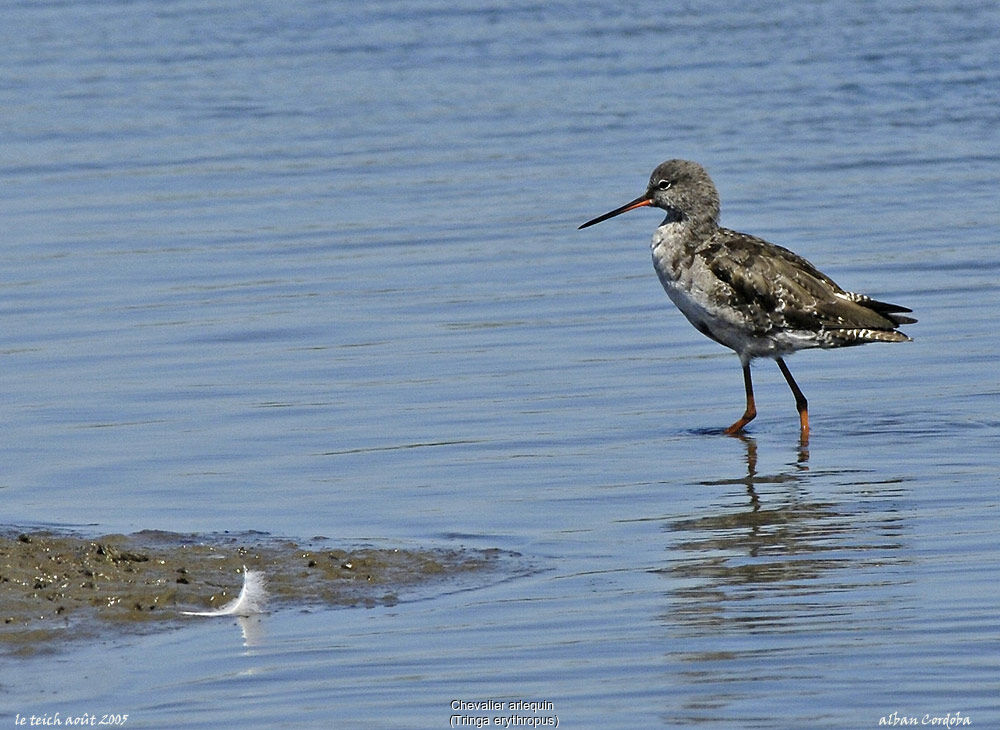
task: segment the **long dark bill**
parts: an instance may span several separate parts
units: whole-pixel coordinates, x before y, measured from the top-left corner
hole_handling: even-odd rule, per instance
[[[616,209],[595,218],[579,226],[578,230],[588,227],[637,208],[652,205],[653,201],[648,195],[644,195]]]

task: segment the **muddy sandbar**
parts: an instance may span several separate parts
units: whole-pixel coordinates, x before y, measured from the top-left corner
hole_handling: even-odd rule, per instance
[[[244,567],[265,573],[269,609],[285,606],[368,606],[396,604],[402,593],[435,581],[449,581],[492,568],[501,556],[501,551],[335,547],[328,538],[315,538],[303,544],[258,533],[201,536],[152,531],[91,537],[50,531],[0,532],[0,652],[42,652],[69,638],[97,636],[108,629],[138,631],[154,628],[158,623],[184,621],[181,611],[214,609],[230,601],[240,592]]]

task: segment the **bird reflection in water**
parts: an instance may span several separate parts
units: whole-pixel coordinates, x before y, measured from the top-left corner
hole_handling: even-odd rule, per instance
[[[747,475],[742,481],[746,486],[747,493],[750,499],[751,511],[756,512],[760,510],[761,503],[755,488],[755,481],[758,477],[757,472],[757,444],[755,439],[742,433],[732,435],[743,443],[746,449],[745,456]],[[794,465],[802,472],[809,470],[807,464],[809,457],[808,442],[800,441],[797,459]],[[706,485],[728,483],[724,480],[720,482],[702,482]],[[765,482],[767,477],[761,477]]]
[[[719,490],[718,496],[702,515],[668,521],[663,527],[673,538],[667,565],[656,571],[678,582],[671,594],[674,604],[663,619],[685,633],[719,632],[720,628],[754,628],[783,627],[821,612],[829,616],[846,612],[844,594],[864,584],[853,568],[887,564],[892,559],[885,551],[898,549],[898,541],[886,542],[886,535],[897,533],[901,527],[883,516],[875,519],[858,508],[851,512],[835,501],[814,497],[810,485],[838,483],[851,471],[809,471],[807,449],[801,444],[794,461],[775,473],[758,472],[758,445],[753,437],[742,436],[744,473],[737,477],[699,482],[702,487]],[[740,500],[729,487],[740,485],[747,495]]]

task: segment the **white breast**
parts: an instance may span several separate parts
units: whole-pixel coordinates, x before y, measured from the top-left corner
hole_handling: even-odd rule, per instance
[[[738,310],[726,304],[727,294],[720,290],[720,283],[702,256],[684,246],[682,223],[665,223],[656,230],[650,245],[654,267],[668,296],[694,327],[710,338],[735,351],[744,359],[779,356],[807,346],[791,333],[784,333],[778,338],[755,336],[751,325]]]

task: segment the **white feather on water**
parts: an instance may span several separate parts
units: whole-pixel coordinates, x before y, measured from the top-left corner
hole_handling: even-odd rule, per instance
[[[181,611],[182,615],[211,617],[228,616],[244,617],[264,613],[267,599],[266,578],[262,571],[250,571],[244,565],[244,583],[237,598],[217,609],[206,611]]]

